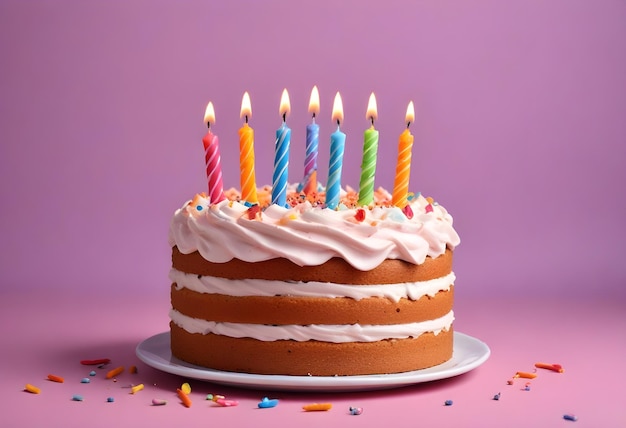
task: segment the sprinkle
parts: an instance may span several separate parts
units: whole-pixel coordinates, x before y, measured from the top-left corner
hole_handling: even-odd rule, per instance
[[[363,411],[363,409],[359,407],[350,407],[349,410],[351,415],[361,415]]]
[[[90,379],[88,378],[82,378],[80,382],[83,383],[90,383]]]
[[[453,403],[453,401],[451,400],[446,400],[444,404],[446,406],[451,406]]]
[[[122,366],[121,366],[107,372],[106,377],[106,379],[110,379],[115,377],[120,374],[124,371],[124,367]]]
[[[187,395],[191,393],[191,387],[189,383],[183,383],[180,389]]]
[[[76,394],[72,396],[72,400],[75,401],[81,401],[81,403],[84,399],[82,395],[80,395]]]
[[[48,380],[59,383],[64,383],[64,379],[63,377],[51,374],[50,374],[47,376]]]
[[[261,208],[260,205],[256,204],[250,207],[247,211],[247,216],[249,220],[253,220],[258,218],[260,219]]]
[[[526,385],[524,389],[526,391],[530,391],[530,386],[528,385]]]
[[[433,208],[432,204],[428,203],[430,204],[426,205],[425,210],[426,213],[430,213],[433,212]]]
[[[96,372],[95,371],[91,371],[89,374],[89,376],[95,376],[96,374]]]
[[[261,401],[261,402],[258,403],[258,408],[271,408],[276,407],[279,401],[278,399],[268,399],[268,397],[263,397]]]
[[[329,403],[311,403],[313,404],[309,404],[302,406],[303,410],[307,412],[312,411],[327,411],[331,409],[333,404]]]
[[[137,367],[134,365],[133,365],[129,367],[129,371],[131,374],[135,374],[138,373]]]
[[[114,402],[114,397],[108,397],[107,400],[107,402],[111,403]]]
[[[494,400],[498,401],[500,398],[501,394],[500,392],[498,393],[493,396],[493,400]]]
[[[429,204],[433,204],[434,200],[433,198],[429,196],[429,197],[424,198],[428,201]]]
[[[197,207],[196,205],[196,210],[198,211],[202,211],[203,209],[204,208],[200,205],[198,205]]]
[[[36,394],[40,394],[41,390],[37,387],[31,384],[26,384],[24,390],[31,393]]]
[[[220,398],[215,401],[217,404],[223,407],[229,407],[236,406],[239,404],[238,401],[234,400],[229,400],[222,398]]]
[[[557,364],[550,364],[544,363],[538,362],[540,363],[535,363],[535,367],[538,368],[546,369],[554,371],[559,373],[563,373],[565,371],[564,370],[561,365]]]
[[[219,399],[223,399],[226,397],[222,395],[218,395],[208,394],[206,398],[206,400],[210,400],[215,402]]]
[[[177,393],[182,403],[185,407],[190,408],[192,404],[192,402],[188,395],[182,390],[178,388],[177,389]]]
[[[131,390],[131,394],[135,394],[135,393],[144,389],[144,384],[139,384],[137,385],[132,387]]]
[[[158,399],[154,398],[153,400],[152,398],[152,405],[157,406],[162,406],[167,404],[167,401],[162,399]]]
[[[86,360],[82,360],[79,362],[83,365],[93,365],[106,364],[110,363],[111,360],[107,358],[102,358],[104,359]]]
[[[354,217],[358,222],[362,222],[365,220],[366,214],[364,209],[360,208],[359,209],[358,208]]]
[[[537,377],[537,374],[533,373],[524,372],[520,372],[518,371],[514,377],[517,378],[524,378],[533,379]]]
[[[577,421],[578,419],[578,417],[574,415],[569,414],[565,414],[564,416],[563,414],[563,419],[573,421]]]
[[[407,204],[402,210],[405,215],[408,219],[412,219],[414,215],[414,214],[410,205]]]

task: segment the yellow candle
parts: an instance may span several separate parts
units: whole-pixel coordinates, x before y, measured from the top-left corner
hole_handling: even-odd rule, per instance
[[[241,194],[242,200],[252,204],[258,204],[254,165],[254,130],[248,125],[248,121],[251,116],[251,104],[249,94],[245,91],[242,102],[240,117],[245,117],[245,124],[239,129],[240,145],[240,172]]]
[[[392,196],[392,204],[400,208],[404,208],[407,204],[407,199],[409,184],[412,149],[414,138],[409,129],[409,125],[414,119],[415,114],[412,100],[407,107],[406,119],[407,127],[399,138],[398,158]]]

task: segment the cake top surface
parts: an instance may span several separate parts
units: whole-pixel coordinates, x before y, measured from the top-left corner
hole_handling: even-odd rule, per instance
[[[233,189],[226,192],[227,200],[212,205],[206,195],[198,194],[175,212],[170,225],[169,243],[185,255],[198,250],[204,259],[217,263],[227,262],[234,258],[249,262],[256,262],[277,258],[285,258],[300,266],[319,265],[334,257],[342,258],[357,269],[364,271],[374,269],[386,259],[399,259],[415,264],[422,264],[427,256],[436,257],[444,253],[447,248],[453,249],[461,242],[452,225],[453,219],[443,206],[420,194],[410,195],[409,203],[404,210],[391,205],[389,193],[380,187],[375,193],[375,204],[371,207],[356,207],[356,192],[349,188],[341,191],[341,203],[336,210],[325,208],[318,196],[300,194],[294,190],[289,193],[287,207],[269,203],[263,196],[271,190],[267,187],[259,189],[259,205],[251,206],[238,200],[239,193]]]

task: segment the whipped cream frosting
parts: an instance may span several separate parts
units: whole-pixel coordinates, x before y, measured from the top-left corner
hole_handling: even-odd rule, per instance
[[[373,269],[387,259],[400,259],[415,264],[422,264],[428,255],[433,258],[445,253],[446,248],[454,249],[461,241],[452,225],[454,220],[442,205],[430,202],[419,194],[408,203],[414,216],[407,216],[399,208],[391,206],[378,206],[371,208],[347,208],[343,206],[336,210],[314,206],[307,200],[292,207],[285,207],[274,204],[269,206],[256,217],[248,215],[249,207],[242,202],[225,200],[217,204],[211,204],[207,198],[197,194],[194,199],[176,211],[172,219],[169,232],[169,244],[177,247],[181,253],[187,254],[198,251],[206,260],[217,263],[227,262],[234,258],[249,262],[256,262],[277,258],[285,258],[300,266],[319,265],[334,257],[340,257],[357,269],[365,271]]]
[[[248,337],[263,341],[291,340],[300,341],[306,341],[311,340],[336,343],[359,342],[374,342],[387,339],[398,339],[415,338],[427,332],[431,332],[437,335],[443,330],[449,330],[454,320],[454,315],[452,311],[440,318],[423,322],[415,323],[387,325],[361,325],[357,324],[339,325],[281,325],[277,326],[271,325],[236,323],[225,323],[210,321],[189,317],[173,309],[170,312],[170,317],[175,324],[190,333],[223,335],[236,338]]]
[[[200,293],[221,294],[240,297],[251,296],[277,296],[318,297],[328,298],[347,297],[357,300],[372,297],[387,298],[397,303],[401,298],[417,300],[424,296],[434,297],[439,291],[448,291],[456,278],[453,272],[440,278],[424,281],[394,284],[374,285],[350,285],[315,282],[290,282],[254,279],[230,279],[208,276],[200,276],[171,269],[169,277],[177,290],[184,288]]]

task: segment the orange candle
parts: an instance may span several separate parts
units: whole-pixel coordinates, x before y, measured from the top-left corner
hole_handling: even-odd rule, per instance
[[[245,92],[242,101],[240,117],[245,117],[245,124],[239,129],[240,145],[240,172],[241,194],[242,200],[252,204],[258,204],[254,165],[254,130],[248,125],[248,121],[251,116],[251,104],[248,92]]]
[[[410,123],[414,121],[414,106],[412,100],[407,107],[406,118],[407,127],[399,138],[398,158],[392,196],[392,204],[400,208],[404,208],[407,204],[407,199],[409,184],[412,149],[414,138],[409,129]]]

